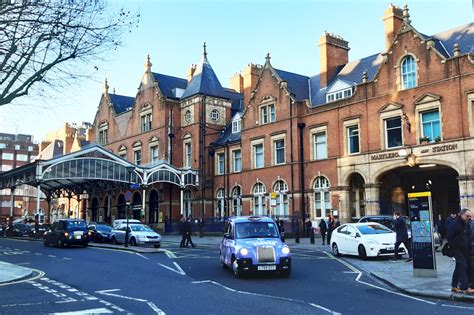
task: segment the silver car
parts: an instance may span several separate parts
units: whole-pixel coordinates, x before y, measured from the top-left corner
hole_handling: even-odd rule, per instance
[[[133,246],[144,245],[152,245],[157,248],[161,246],[161,235],[157,233],[149,227],[145,225],[141,224],[129,224],[129,244]],[[111,240],[112,244],[121,244],[125,243],[125,240],[127,228],[125,224],[116,228],[111,231]]]

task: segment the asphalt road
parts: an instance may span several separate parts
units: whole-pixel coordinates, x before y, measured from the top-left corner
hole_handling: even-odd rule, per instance
[[[219,264],[217,248],[207,247],[181,249],[172,244],[163,244],[168,253],[144,254],[95,248],[67,248],[43,247],[42,243],[36,242],[0,239],[0,260],[25,266],[37,270],[36,276],[21,282],[0,286],[0,314],[89,313],[184,314],[332,314],[474,314],[474,305],[406,296],[374,280],[343,260],[337,259],[325,252],[293,248],[293,268],[291,277],[287,279],[271,275],[248,277],[236,279],[229,270],[223,270]]]

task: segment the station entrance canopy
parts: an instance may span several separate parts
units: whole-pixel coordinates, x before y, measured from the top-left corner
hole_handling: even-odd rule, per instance
[[[8,188],[13,189],[20,185],[28,185],[37,187],[46,194],[54,198],[67,191],[76,195],[109,189],[128,187],[129,182],[143,188],[155,183],[170,183],[179,186],[182,190],[189,186],[198,186],[198,176],[196,170],[175,168],[166,161],[162,160],[150,165],[136,165],[114,154],[100,146],[95,145],[83,150],[60,156],[47,160],[37,160],[31,163],[0,174],[0,190]]]

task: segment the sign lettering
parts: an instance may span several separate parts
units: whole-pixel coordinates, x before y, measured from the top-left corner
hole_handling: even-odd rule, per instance
[[[392,152],[388,153],[384,153],[374,154],[371,156],[371,159],[372,161],[377,160],[382,160],[395,158],[399,157],[399,153],[397,152]]]

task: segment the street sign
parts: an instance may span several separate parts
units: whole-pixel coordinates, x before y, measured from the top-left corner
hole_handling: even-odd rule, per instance
[[[129,189],[125,194],[125,200],[128,202],[130,202],[132,198],[132,193]]]
[[[409,193],[408,195],[409,213],[411,225],[412,244],[413,266],[413,270],[414,276],[425,277],[437,277],[433,232],[433,218],[432,211],[431,192],[420,192],[418,193]]]
[[[139,189],[140,188],[140,184],[136,183],[132,184],[130,184],[130,189]]]

